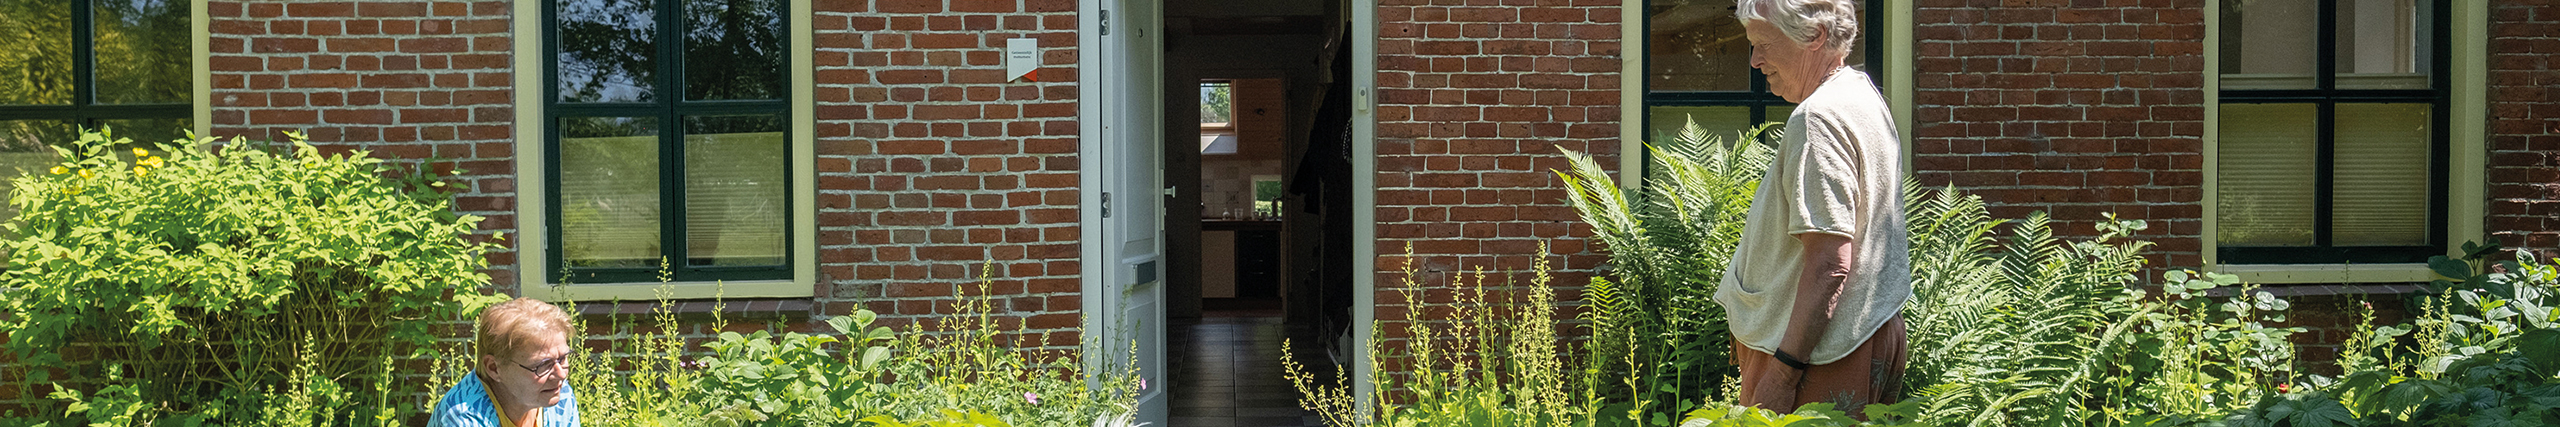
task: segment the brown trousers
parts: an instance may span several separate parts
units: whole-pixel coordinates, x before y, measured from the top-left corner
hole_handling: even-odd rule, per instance
[[[1738,341],[1734,342],[1734,359],[1740,368],[1740,404],[1788,413],[1805,403],[1830,402],[1838,409],[1864,421],[1863,407],[1869,404],[1890,404],[1900,401],[1903,374],[1908,356],[1908,336],[1902,318],[1897,314],[1856,349],[1843,358],[1827,364],[1814,365],[1803,371],[1797,371],[1780,362],[1771,354],[1748,348]]]

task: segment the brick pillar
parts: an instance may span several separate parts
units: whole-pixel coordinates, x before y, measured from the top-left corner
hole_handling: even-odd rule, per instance
[[[2201,267],[2203,90],[2203,5],[2200,0],[2090,1],[2010,0],[1988,5],[1981,1],[1919,0],[1915,17],[1916,54],[1914,170],[1921,184],[1938,188],[1952,184],[1984,197],[1997,218],[2022,218],[2034,210],[2051,213],[2058,235],[2091,236],[2104,213],[2151,222],[2140,238],[2156,242],[2151,266]]]
[[[2560,3],[2548,0],[2497,1],[2491,8],[2489,90],[2490,101],[2487,228],[2504,246],[2537,251],[2541,257],[2560,256],[2560,61],[2553,58],[2560,53]],[[2452,236],[2457,241],[2471,236]]]
[[[1558,148],[1596,155],[1603,166],[1617,165],[1620,84],[1620,2],[1616,0],[1539,1],[1535,2],[1389,0],[1378,5],[1376,188],[1378,319],[1399,321],[1411,303],[1391,288],[1402,281],[1403,252],[1410,243],[1427,286],[1444,286],[1460,269],[1528,270],[1541,241],[1551,243],[1559,273],[1550,285],[1577,289],[1606,257],[1584,242],[1591,232],[1566,201],[1567,191],[1553,171],[1570,168]],[[1385,330],[1392,333],[1403,329],[1391,322]]]
[[[858,302],[892,319],[920,319],[951,312],[953,285],[976,283],[983,262],[996,262],[996,314],[1010,316],[1009,324],[1050,334],[1048,346],[1077,346],[1080,308],[1078,140],[1075,1],[1071,0],[880,0],[817,3],[815,7],[820,244],[820,271],[827,314],[849,313]],[[1008,80],[1001,61],[1007,38],[1038,38],[1044,59],[1038,82]]]

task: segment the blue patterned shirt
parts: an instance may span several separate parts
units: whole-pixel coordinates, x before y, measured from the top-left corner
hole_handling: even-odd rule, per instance
[[[428,427],[501,427],[496,407],[489,393],[475,371],[442,396],[433,409]],[[540,409],[539,423],[541,427],[579,427],[580,423],[575,396],[571,388],[564,384],[561,390],[562,403]]]

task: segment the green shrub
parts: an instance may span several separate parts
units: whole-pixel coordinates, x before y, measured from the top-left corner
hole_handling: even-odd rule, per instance
[[[1614,175],[1584,154],[1567,151],[1573,170],[1556,172],[1571,192],[1570,201],[1611,256],[1607,275],[1595,275],[1585,292],[1593,334],[1593,360],[1611,378],[1633,378],[1629,381],[1609,381],[1605,396],[1654,415],[1651,424],[1670,424],[1672,415],[1687,411],[1693,402],[1709,397],[1737,371],[1731,365],[1730,335],[1722,305],[1712,299],[1740,238],[1743,222],[1760,179],[1775,154],[1769,146],[1752,142],[1778,137],[1776,122],[1752,128],[1728,142],[1690,121],[1678,135],[1648,148],[1651,157],[1641,199],[1616,186]]]
[[[95,131],[57,148],[60,165],[16,180],[9,202],[19,213],[5,225],[6,273],[0,273],[0,329],[29,380],[22,390],[49,383],[69,413],[107,425],[148,424],[157,418],[174,423],[390,424],[401,418],[410,393],[421,391],[394,377],[393,361],[432,353],[436,322],[458,319],[487,302],[474,291],[487,283],[483,253],[494,245],[467,239],[481,218],[453,213],[441,184],[419,174],[406,174],[365,152],[325,156],[296,135],[285,145],[209,140],[141,144]]]
[[[2501,262],[2493,269],[2484,261],[2499,250],[2498,246],[2465,244],[2463,260],[2438,256],[2429,263],[2445,279],[2435,281],[2418,303],[2420,316],[2410,324],[2375,327],[2368,306],[2363,324],[2350,339],[2339,361],[2344,374],[2336,379],[2313,377],[2307,386],[2261,400],[2225,420],[2229,426],[2330,425],[2412,426],[2425,425],[2560,425],[2560,309],[2560,263],[2538,261],[2520,250],[2515,261]]]
[[[1046,343],[1004,339],[1010,334],[993,315],[992,267],[975,287],[958,289],[957,313],[939,318],[931,327],[912,326],[903,333],[872,325],[879,316],[865,309],[826,321],[833,333],[725,333],[697,348],[675,333],[685,326],[661,305],[650,332],[624,321],[610,326],[619,339],[611,353],[572,352],[570,383],[578,391],[584,422],[596,426],[899,426],[988,425],[1062,426],[1095,425],[1097,420],[1132,410],[1140,384],[1135,371],[1107,369],[1089,373],[1078,360],[1062,357],[1038,358],[1024,352]],[[437,376],[447,385],[471,371],[467,361],[448,362]],[[725,324],[715,315],[711,324]]]

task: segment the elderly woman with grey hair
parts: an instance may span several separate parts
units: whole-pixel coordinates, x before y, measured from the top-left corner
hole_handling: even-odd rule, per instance
[[[473,370],[433,405],[428,427],[578,427],[581,421],[573,391],[567,383],[569,358],[575,349],[567,343],[576,331],[565,311],[556,306],[529,298],[519,298],[487,308],[480,315],[474,339],[476,358]]]
[[[1752,47],[1751,65],[1766,75],[1771,92],[1799,106],[1788,116],[1778,154],[1758,188],[1736,253],[1715,298],[1729,312],[1742,404],[1787,412],[1804,403],[1831,402],[1854,414],[1862,405],[1897,401],[1909,340],[1899,312],[1911,293],[1906,224],[1902,214],[1901,180],[1907,169],[1889,107],[1869,76],[1843,64],[1860,30],[1853,0],[1739,0],[1735,12]]]

